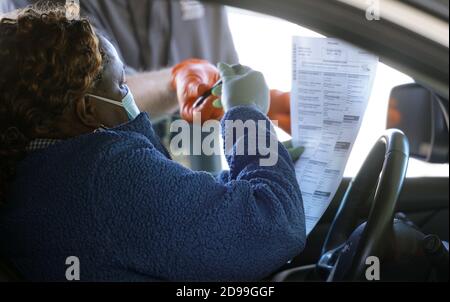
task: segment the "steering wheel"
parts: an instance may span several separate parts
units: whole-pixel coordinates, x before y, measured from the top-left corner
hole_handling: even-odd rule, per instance
[[[393,129],[386,132],[376,143],[356,177],[352,181],[348,188],[333,222],[322,249],[322,255],[317,266],[318,270],[327,273],[329,281],[350,280],[364,280],[368,257],[382,255],[384,250],[388,248],[389,239],[393,232],[394,214],[397,201],[402,188],[407,169],[409,157],[409,144],[405,135],[399,130]],[[371,208],[368,221],[358,227],[358,218],[363,210],[367,208],[368,203],[371,204]]]

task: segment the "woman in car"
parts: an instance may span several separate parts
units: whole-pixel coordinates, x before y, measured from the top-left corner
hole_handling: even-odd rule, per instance
[[[4,18],[0,23],[0,257],[11,262],[26,280],[49,281],[66,281],[67,259],[78,258],[82,281],[161,281],[258,280],[268,275],[291,259],[303,249],[306,237],[303,204],[292,161],[282,144],[277,144],[278,160],[273,166],[260,166],[261,155],[237,155],[235,151],[226,156],[231,169],[216,178],[209,174],[186,169],[174,162],[155,136],[148,115],[139,111],[125,82],[123,66],[113,46],[105,39],[97,36],[87,20],[67,20],[63,10],[54,9],[43,11],[30,7],[13,18]],[[247,68],[221,65],[221,73],[223,77],[222,102],[226,113],[222,122],[224,139],[231,135],[224,121],[267,121],[267,105],[261,97],[269,94],[262,75]],[[189,66],[179,76],[195,76],[195,66]],[[249,132],[243,136],[234,138],[235,150],[238,143],[249,139]],[[246,87],[245,91],[236,90],[240,86]],[[266,136],[272,135],[268,126]]]

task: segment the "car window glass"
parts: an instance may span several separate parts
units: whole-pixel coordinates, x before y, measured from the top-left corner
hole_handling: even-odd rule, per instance
[[[230,27],[238,54],[241,63],[263,72],[271,89],[278,89],[284,91],[291,91],[291,60],[292,36],[324,37],[311,30],[277,18],[245,10],[233,8],[227,8]],[[392,88],[396,86],[414,82],[412,78],[382,63],[379,63],[377,74],[366,114],[358,137],[354,147],[346,169],[345,176],[350,177],[355,176],[373,145],[386,128],[386,122],[389,96]],[[429,164],[411,158],[408,174],[409,177],[449,177],[449,166],[440,164]],[[289,139],[289,135],[283,134],[279,137],[285,140]]]

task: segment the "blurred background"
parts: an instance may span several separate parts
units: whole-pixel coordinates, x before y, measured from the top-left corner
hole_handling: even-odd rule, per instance
[[[230,26],[234,41],[241,63],[263,72],[271,89],[277,89],[285,91],[291,91],[291,60],[292,36],[323,37],[322,35],[303,27],[274,17],[256,13],[245,10],[227,7],[227,12]],[[373,90],[360,132],[354,147],[345,172],[346,178],[355,176],[380,134],[385,130],[390,92],[393,87],[400,85],[414,82],[412,78],[380,62],[379,64]],[[431,164],[411,158],[407,177],[449,177],[449,164]],[[288,140],[290,136],[280,130],[279,135],[281,140]]]

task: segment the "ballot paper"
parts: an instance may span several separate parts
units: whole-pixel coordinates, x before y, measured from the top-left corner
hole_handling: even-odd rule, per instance
[[[342,180],[345,168],[353,146],[358,134],[371,92],[378,63],[377,57],[363,50],[336,39],[324,38],[294,37],[293,42],[293,77],[291,98],[292,132],[294,145],[305,147],[305,152],[295,166],[297,179],[302,190],[305,212],[307,235],[311,232],[330,204]]]

